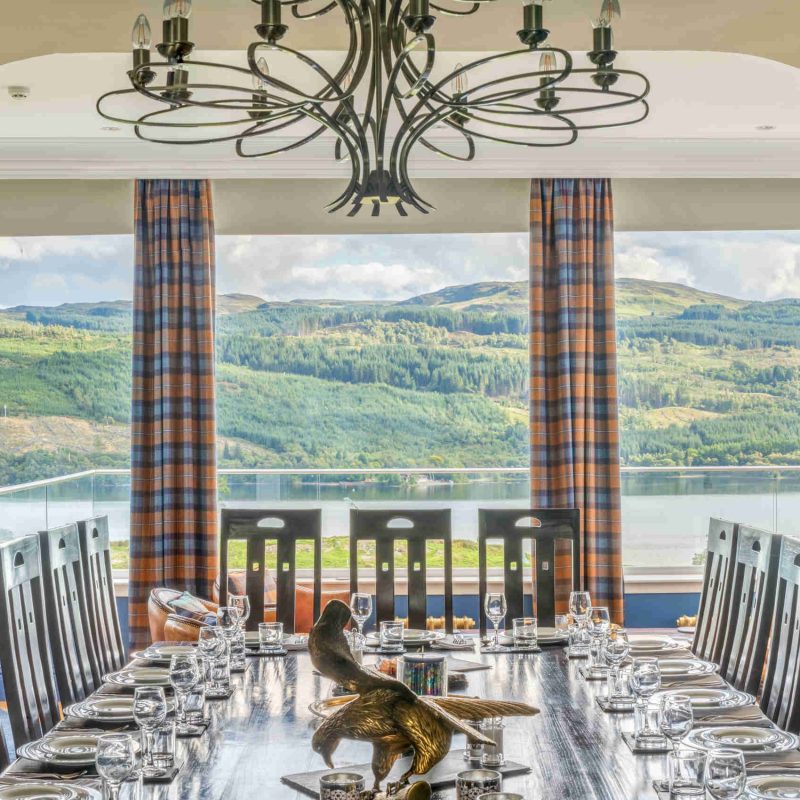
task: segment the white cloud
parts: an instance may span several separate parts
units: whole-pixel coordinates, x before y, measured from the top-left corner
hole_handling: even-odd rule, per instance
[[[678,260],[669,259],[659,248],[628,244],[618,235],[616,254],[616,275],[620,278],[636,278],[654,281],[684,283],[693,286],[693,278],[690,266]]]

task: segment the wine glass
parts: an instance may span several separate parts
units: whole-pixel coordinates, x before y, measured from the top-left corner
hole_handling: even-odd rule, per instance
[[[244,595],[229,595],[229,604],[238,610],[239,614],[239,618],[238,622],[241,628],[245,628],[247,620],[248,620],[251,612],[251,606],[249,598],[246,594]]]
[[[621,628],[613,628],[608,631],[604,652],[606,659],[610,665],[609,674],[609,686],[613,686],[615,692],[618,685],[620,668],[622,663],[629,654],[630,650],[630,646],[627,631]]]
[[[97,740],[96,761],[96,769],[98,773],[108,784],[109,792],[108,800],[118,800],[121,784],[132,775],[136,762],[135,744],[130,734],[120,733],[100,735]]]
[[[135,721],[143,731],[145,748],[144,757],[144,775],[158,775],[162,772],[154,765],[152,752],[153,748],[153,736],[155,731],[165,720],[167,713],[167,707],[165,695],[163,689],[159,687],[137,687],[135,690],[133,706],[133,716]]]
[[[353,593],[350,602],[350,608],[352,616],[357,625],[359,635],[363,636],[363,627],[372,614],[372,596],[367,593]]]
[[[643,721],[643,726],[638,735],[646,739],[660,737],[659,731],[650,728],[646,712],[648,699],[661,688],[661,677],[659,664],[657,659],[652,657],[642,657],[634,659],[631,672],[630,685],[636,697],[636,704]]]
[[[240,612],[238,608],[234,606],[220,606],[217,610],[217,623],[224,636],[228,639],[232,639],[238,629]]]
[[[677,751],[679,745],[682,740],[692,729],[694,722],[692,705],[690,696],[679,694],[668,694],[662,698],[659,719],[659,724],[661,731],[673,744],[673,750]]]
[[[507,612],[506,596],[502,593],[490,593],[486,593],[484,607],[486,615],[490,620],[494,627],[494,640],[488,650],[495,652],[501,650],[499,639],[499,623],[505,616]]]
[[[591,600],[590,593],[585,591],[571,591],[569,599],[569,611],[578,623],[586,619],[591,607]]]
[[[707,760],[705,786],[713,800],[736,800],[743,795],[746,783],[746,770],[744,756],[742,752],[738,750],[719,749],[709,751]]]
[[[591,636],[592,644],[590,652],[591,658],[590,668],[594,672],[602,671],[602,665],[598,657],[600,644],[610,628],[610,614],[607,607],[591,607],[587,620],[587,627]]]
[[[186,718],[185,704],[187,695],[200,679],[200,671],[197,656],[193,654],[177,654],[172,656],[170,666],[170,682],[175,692],[176,702],[177,732],[184,734],[190,731]]]

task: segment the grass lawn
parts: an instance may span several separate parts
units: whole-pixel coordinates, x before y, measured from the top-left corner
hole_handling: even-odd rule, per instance
[[[323,538],[322,547],[323,568],[338,569],[345,569],[349,567],[349,538],[342,536]],[[455,540],[453,544],[453,568],[478,568],[478,552],[477,541]],[[129,565],[128,541],[112,542],[112,564],[114,569],[127,569]],[[428,544],[427,559],[427,566],[433,568],[444,567],[444,552],[443,543],[433,542]],[[309,569],[313,567],[313,552],[310,544],[302,543],[298,546],[297,569]],[[230,568],[245,568],[245,546],[243,542],[235,542],[231,544]],[[364,542],[360,547],[360,564],[367,568],[375,566],[374,544]],[[501,567],[503,563],[503,545],[489,545],[488,562],[489,567]],[[407,566],[406,546],[401,542],[395,550],[395,568],[403,568]],[[267,564],[275,567],[276,548],[272,546],[267,548]],[[525,560],[526,565],[530,564],[530,558],[526,553]]]

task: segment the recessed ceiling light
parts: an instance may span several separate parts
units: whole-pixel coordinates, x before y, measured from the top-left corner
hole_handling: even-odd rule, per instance
[[[759,125],[757,126],[757,130],[764,131],[771,131],[776,129],[776,125],[771,125],[765,124],[767,125]]]

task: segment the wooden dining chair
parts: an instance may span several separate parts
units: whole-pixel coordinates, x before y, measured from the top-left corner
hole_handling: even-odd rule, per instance
[[[359,592],[359,545],[364,542],[375,543],[375,575],[376,613],[378,622],[395,619],[396,577],[395,548],[398,543],[407,542],[408,627],[425,630],[427,626],[428,608],[428,582],[427,547],[430,542],[443,542],[444,580],[444,611],[446,632],[453,633],[453,587],[451,513],[450,509],[422,509],[418,510],[398,509],[350,509],[350,578],[351,592]]]
[[[101,675],[120,670],[127,662],[126,648],[122,637],[113,579],[108,518],[101,516],[78,522],[86,602],[89,618],[89,629],[95,653],[95,662]]]
[[[785,536],[781,542],[775,603],[773,616],[769,656],[760,705],[765,714],[782,729],[795,733],[800,733],[800,542]]]
[[[765,662],[774,606],[781,541],[781,536],[740,524],[738,531],[727,632],[720,664],[720,674],[736,688],[753,694],[757,693]]]
[[[503,543],[504,557],[503,577],[507,608],[506,623],[524,615],[524,590],[523,543],[531,540],[535,571],[535,599],[536,615],[541,625],[551,626],[555,624],[556,601],[556,564],[559,542],[569,542],[572,582],[573,589],[581,587],[580,569],[581,553],[580,510],[574,509],[479,509],[479,530],[478,534],[480,622],[481,635],[486,634],[487,622],[483,601],[488,588],[488,550],[490,541],[497,540]]]
[[[48,626],[43,603],[39,540],[37,536],[28,536],[0,545],[0,660],[10,723],[15,745],[19,746],[40,737],[60,720],[59,702],[54,682],[52,661],[48,639]]]
[[[694,637],[691,648],[693,653],[702,659],[716,663],[720,663],[728,625],[728,619],[734,572],[733,567],[739,525],[725,520],[711,518],[709,526],[703,584]]]
[[[322,580],[321,573],[321,509],[245,509],[225,508],[221,513],[220,605],[227,604],[228,592],[229,547],[232,542],[241,541],[246,542],[246,567],[245,586],[251,609],[247,630],[257,630],[259,622],[263,621],[263,615],[255,612],[263,607],[268,572],[264,563],[267,543],[277,543],[277,569],[275,577],[275,592],[276,620],[283,623],[285,633],[295,633],[297,583],[296,568],[297,544],[302,541],[312,542],[314,556],[313,579],[313,620],[317,619],[320,613]]]
[[[78,526],[74,524],[39,532],[44,598],[58,690],[61,702],[66,705],[79,702],[99,687],[101,678],[90,628]]]

